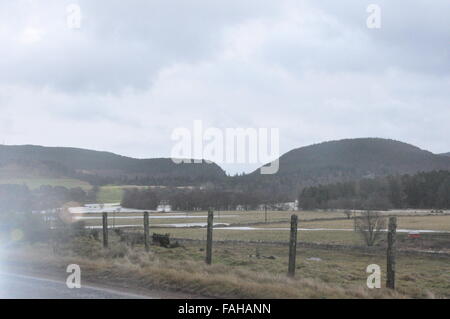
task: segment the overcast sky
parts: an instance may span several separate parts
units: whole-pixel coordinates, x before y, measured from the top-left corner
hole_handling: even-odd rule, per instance
[[[239,0],[177,0],[123,1],[0,0],[0,142],[8,144],[34,144],[52,146],[68,146],[110,151],[134,157],[169,157],[174,143],[170,137],[176,127],[192,128],[194,120],[202,120],[205,126],[221,128],[280,128],[280,153],[298,147],[327,140],[360,137],[384,137],[404,141],[436,153],[450,152],[450,0],[327,1]],[[381,9],[381,29],[367,29],[367,5],[377,3]],[[71,3],[80,5],[82,18],[79,29],[68,28],[66,8]],[[253,169],[255,165],[225,166],[229,173]]]

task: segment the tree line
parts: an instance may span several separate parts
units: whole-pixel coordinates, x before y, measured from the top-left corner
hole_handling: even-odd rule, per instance
[[[314,186],[305,188],[299,193],[299,206],[304,209],[329,209],[333,208],[350,209],[372,209],[411,208],[417,208],[446,209],[450,208],[450,171],[439,170],[441,171],[423,172],[413,175],[390,176],[377,178],[368,178],[355,181]]]
[[[154,210],[163,201],[167,201],[171,205],[173,210],[185,210],[189,211],[204,210],[211,208],[219,210],[235,210],[239,205],[244,210],[248,210],[257,209],[259,205],[264,204],[270,205],[276,202],[275,198],[269,199],[264,192],[244,192],[231,190],[209,189],[179,189],[175,188],[153,189],[142,189],[134,188],[125,190],[121,205],[129,208]]]

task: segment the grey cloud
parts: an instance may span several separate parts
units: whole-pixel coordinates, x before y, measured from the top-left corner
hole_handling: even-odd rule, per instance
[[[65,26],[65,5],[70,2],[42,1],[34,2],[24,1],[4,2],[0,4],[0,138],[18,144],[63,145],[101,149],[138,157],[169,156],[171,147],[170,132],[177,127],[192,127],[192,120],[202,119],[207,127],[280,127],[282,152],[307,144],[340,138],[374,136],[399,139],[436,152],[450,152],[449,141],[450,97],[449,50],[450,20],[446,18],[450,4],[444,0],[427,3],[421,1],[296,1],[228,1],[220,5],[212,1],[89,1],[79,1],[83,14],[82,30],[72,31]],[[382,27],[379,31],[366,29],[366,6],[373,2],[378,2],[382,9]],[[32,43],[23,42],[23,31],[28,27],[42,30],[41,38]],[[243,170],[243,166],[229,167],[230,172]]]
[[[238,1],[228,1],[224,9],[210,1],[135,1],[125,3],[121,1],[79,1],[83,16],[81,29],[76,31],[68,29],[64,21],[65,7],[69,2],[42,1],[30,7],[29,2],[19,1],[13,4],[3,3],[0,8],[0,16],[5,24],[10,22],[17,33],[29,26],[43,29],[42,41],[33,45],[25,46],[12,39],[0,50],[5,59],[0,64],[3,76],[0,75],[0,81],[10,84],[13,82],[41,86],[48,86],[67,91],[98,91],[115,93],[126,87],[145,89],[150,85],[162,68],[181,62],[194,63],[209,57],[218,50],[222,29],[227,25],[240,22],[251,16],[269,13],[275,4],[258,7],[256,0],[248,1],[243,5]],[[30,18],[35,13],[40,19]]]

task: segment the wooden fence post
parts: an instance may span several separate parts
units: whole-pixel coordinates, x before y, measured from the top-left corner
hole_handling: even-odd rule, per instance
[[[386,287],[391,289],[395,289],[395,277],[396,255],[396,239],[397,217],[389,217],[389,221],[387,239],[388,243],[387,254],[387,276]]]
[[[108,213],[104,212],[102,213],[103,229],[103,247],[106,248],[108,247],[108,222],[107,217],[108,219]]]
[[[210,265],[212,262],[212,248],[213,228],[213,217],[214,215],[213,210],[210,209],[208,212],[207,229],[207,238],[206,257],[206,264]]]
[[[149,213],[146,211],[143,216],[144,218],[144,240],[145,248],[146,252],[149,252],[150,248],[149,247]]]
[[[264,207],[265,211],[265,223],[267,223],[267,205],[266,203]]]
[[[289,245],[289,261],[288,272],[288,276],[293,277],[295,276],[296,256],[297,239],[298,217],[297,215],[292,215],[291,218],[290,240]]]

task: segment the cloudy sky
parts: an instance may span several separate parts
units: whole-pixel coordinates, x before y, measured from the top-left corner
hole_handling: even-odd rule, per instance
[[[343,0],[304,1],[300,0],[178,0],[122,1],[0,0],[0,142],[7,144],[34,144],[52,146],[68,146],[104,150],[135,157],[169,157],[174,143],[171,139],[172,130],[181,127],[192,128],[194,120],[202,120],[205,127],[228,128],[279,128],[281,153],[297,147],[327,140],[358,137],[385,137],[404,141],[437,153],[450,151],[450,2],[446,0],[379,1]],[[367,6],[373,2],[381,7],[381,29],[367,28]],[[81,10],[80,28],[74,27],[69,4],[77,4]],[[225,166],[229,173],[255,166]]]

